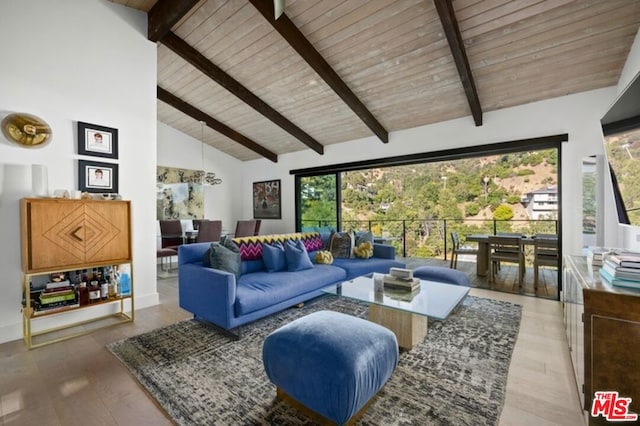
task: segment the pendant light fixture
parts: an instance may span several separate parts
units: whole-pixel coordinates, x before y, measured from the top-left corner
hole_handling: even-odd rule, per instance
[[[216,185],[222,183],[221,179],[216,177],[215,173],[205,171],[205,145],[204,132],[205,122],[200,120],[201,128],[201,136],[202,158],[202,170],[196,172],[196,176],[202,185]]]
[[[274,0],[274,13],[276,21],[282,14],[283,14],[285,5],[285,0]]]

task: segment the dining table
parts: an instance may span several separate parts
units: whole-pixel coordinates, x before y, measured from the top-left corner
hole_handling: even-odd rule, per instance
[[[465,237],[466,241],[474,242],[478,242],[478,251],[476,263],[477,270],[476,271],[477,275],[481,277],[486,277],[489,272],[489,234],[470,234]],[[497,234],[504,236],[520,236],[522,245],[533,245],[536,236],[530,236],[511,233],[506,233],[504,234]],[[538,238],[558,238],[549,235],[548,233],[543,236],[538,236]]]

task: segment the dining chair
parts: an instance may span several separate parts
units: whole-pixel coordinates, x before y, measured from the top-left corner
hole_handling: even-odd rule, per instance
[[[201,220],[196,240],[197,243],[202,242],[212,242],[219,241],[221,237],[222,227],[222,220]]]
[[[167,248],[177,250],[178,246],[184,243],[182,226],[180,220],[160,220],[161,244],[161,248]]]
[[[162,248],[157,250],[157,258],[160,259],[160,269],[165,272],[169,272],[173,270],[172,265],[172,257],[178,255],[177,250],[169,248]],[[169,267],[165,268],[165,259],[168,258],[168,266]]]
[[[236,229],[234,235],[235,238],[241,237],[254,236],[256,227],[255,220],[238,220],[236,225]]]
[[[521,289],[525,270],[525,262],[524,253],[522,246],[521,236],[490,235],[488,238],[489,250],[489,283],[495,282],[495,276],[498,270],[498,266],[503,262],[518,264],[518,284]]]
[[[458,255],[478,255],[478,248],[471,247],[461,246],[459,237],[458,232],[454,231],[450,233],[453,245],[452,247],[450,268],[457,269]]]
[[[534,290],[537,291],[539,278],[539,267],[544,266],[559,267],[559,263],[558,242],[557,237],[553,238],[544,236],[540,237],[537,234],[534,238],[534,259],[533,263],[534,273]]]

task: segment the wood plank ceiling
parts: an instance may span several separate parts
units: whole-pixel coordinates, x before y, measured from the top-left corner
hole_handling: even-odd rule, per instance
[[[273,0],[111,0],[149,13],[149,39],[158,42],[158,120],[199,140],[203,139],[200,121],[205,121],[204,142],[242,161],[264,157],[276,162],[278,155],[312,148],[321,156],[324,146],[375,135],[371,143],[387,143],[389,132],[466,116],[477,125],[482,125],[482,113],[559,96],[615,85],[640,24],[640,1],[627,0],[285,0],[284,16],[273,19]],[[302,56],[310,56],[317,64],[311,66]]]

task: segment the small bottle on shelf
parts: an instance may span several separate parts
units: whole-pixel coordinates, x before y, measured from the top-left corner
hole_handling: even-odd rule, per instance
[[[121,267],[120,282],[119,288],[122,296],[129,296],[131,293],[131,283],[130,278],[129,265],[124,265]]]
[[[91,304],[96,303],[100,301],[101,293],[100,288],[98,285],[98,281],[94,280],[91,283],[89,290],[89,303]]]
[[[103,280],[98,282],[100,282],[100,296],[101,300],[107,300],[108,298],[108,283],[106,280],[102,279]]]
[[[84,306],[88,304],[89,304],[89,288],[87,287],[87,283],[83,281],[79,285],[79,302],[80,306]]]
[[[116,299],[117,297],[117,285],[115,279],[114,269],[110,268],[109,272],[108,285],[108,296],[110,300]]]

